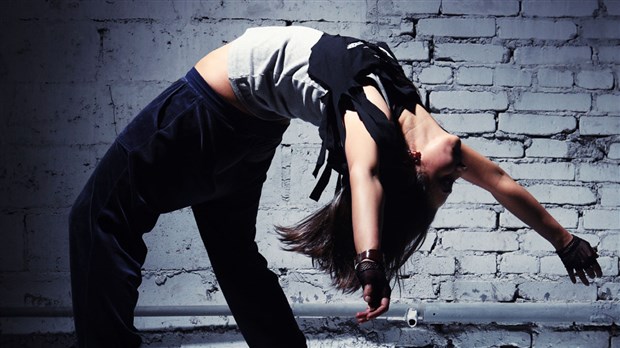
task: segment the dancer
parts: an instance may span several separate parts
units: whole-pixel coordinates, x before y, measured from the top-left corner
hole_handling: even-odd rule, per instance
[[[307,254],[332,276],[335,286],[348,292],[362,288],[366,309],[355,314],[359,323],[370,320],[388,311],[391,291],[390,282],[410,255],[419,247],[438,208],[445,202],[455,180],[462,178],[491,192],[498,201],[554,245],[574,282],[576,274],[585,285],[588,277],[602,276],[595,251],[587,242],[565,231],[530,194],[496,165],[441,128],[424,107],[416,89],[406,77],[387,46],[301,27],[267,27],[250,29],[234,41],[206,55],[185,76],[174,83],[140,112],[117,138],[98,165],[74,205],[70,215],[71,275],[75,323],[79,347],[137,347],[141,341],[132,321],[147,250],[141,236],[153,228],[160,214],[191,206],[220,287],[247,343],[253,347],[306,347],[306,343],[275,274],[270,271],[254,240],[256,217],[262,187],[268,167],[291,118],[299,118],[318,126],[323,143],[315,174],[325,167],[311,196],[317,200],[334,170],[338,175],[338,191],[331,203],[295,226],[277,228],[287,249]]]

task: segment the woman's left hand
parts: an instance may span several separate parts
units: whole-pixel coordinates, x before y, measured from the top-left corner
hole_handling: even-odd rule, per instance
[[[602,269],[597,261],[598,255],[595,249],[586,241],[574,235],[572,239],[562,250],[557,251],[558,255],[561,259],[566,268],[572,283],[576,283],[576,279],[575,275],[577,275],[583,284],[589,285],[589,282],[586,276],[586,273],[589,278],[602,277]]]

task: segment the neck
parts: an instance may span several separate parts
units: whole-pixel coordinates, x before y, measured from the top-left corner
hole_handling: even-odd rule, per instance
[[[437,123],[425,109],[418,105],[414,114],[406,110],[402,114],[399,119],[400,126],[410,150],[419,152],[423,155],[427,147],[433,141],[438,139],[443,135],[447,134]]]

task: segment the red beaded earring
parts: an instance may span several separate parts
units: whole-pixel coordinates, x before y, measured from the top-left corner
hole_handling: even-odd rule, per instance
[[[408,154],[413,161],[415,165],[420,165],[421,161],[421,153],[417,151],[415,151],[407,150]]]

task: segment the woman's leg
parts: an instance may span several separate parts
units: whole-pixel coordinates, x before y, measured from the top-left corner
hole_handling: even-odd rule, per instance
[[[246,195],[243,200],[230,204],[203,204],[192,207],[216,277],[234,317],[249,347],[306,347],[305,337],[298,327],[286,298],[275,274],[267,268],[267,262],[259,252],[254,241],[255,204]]]
[[[140,345],[141,340],[133,324],[133,313],[138,297],[137,289],[141,282],[141,268],[146,255],[146,248],[141,237],[143,233],[151,229],[157,219],[157,215],[135,204],[132,200],[127,173],[127,156],[125,151],[118,143],[114,143],[99,164],[84,189],[73,206],[70,216],[70,227],[71,277],[74,317],[79,347],[136,347]]]
[[[265,179],[265,175],[276,146],[267,153],[257,156],[249,155],[254,159],[265,157],[261,161],[249,165],[245,162],[239,168],[241,173],[246,173],[235,178],[241,188],[229,193],[222,198],[192,207],[197,223],[214,271],[227,302],[246,341],[252,347],[285,347],[289,348],[306,347],[305,337],[298,327],[286,298],[275,274],[268,269],[266,260],[259,252],[254,239],[256,231],[255,225],[262,185]]]

